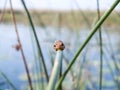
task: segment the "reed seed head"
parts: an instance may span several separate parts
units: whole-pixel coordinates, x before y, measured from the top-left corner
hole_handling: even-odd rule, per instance
[[[54,43],[54,48],[56,51],[60,50],[64,50],[65,48],[65,46],[61,40],[56,40]]]

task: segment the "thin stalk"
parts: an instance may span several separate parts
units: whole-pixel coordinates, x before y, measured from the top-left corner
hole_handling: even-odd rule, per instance
[[[102,90],[102,76],[103,70],[102,72],[103,67],[102,69],[103,65],[103,56],[102,43],[102,38],[101,25],[99,28],[99,40],[100,44],[99,42],[100,50],[100,71],[99,84],[99,90]],[[98,20],[100,19],[100,11],[99,4],[99,0],[97,0],[97,8]]]
[[[44,28],[46,27],[44,26],[46,26],[42,20],[41,15],[38,15],[40,14],[36,11],[33,11],[34,15],[35,13],[36,19],[37,20],[38,20],[39,25]]]
[[[106,61],[110,59],[108,59],[106,54],[105,51],[103,51],[105,60],[109,69],[113,79],[117,87],[117,90],[119,90],[120,86],[119,85],[119,81],[115,79],[114,78],[114,71],[113,71],[111,66],[109,62],[110,61]]]
[[[31,43],[32,43],[33,54],[34,54],[35,67],[36,67],[36,76],[37,76],[38,80],[37,80],[39,82],[39,79],[41,77],[40,75],[39,72],[43,72],[42,66],[40,60],[38,60],[37,55],[35,50],[35,45],[33,45],[34,41],[36,41],[34,39],[33,33],[30,31],[30,35],[31,35]],[[36,83],[36,86],[38,86],[38,89],[37,89],[37,87],[36,87],[36,90],[38,90],[40,87],[42,90],[44,90],[44,83],[42,83],[42,85],[40,85]],[[43,82],[43,79],[41,81]]]
[[[41,17],[42,16],[38,14],[40,13],[36,10],[34,10],[33,13],[34,13],[36,17],[39,22],[39,23],[41,26],[41,27],[45,28],[45,26],[46,26]],[[30,0],[31,3],[33,8],[36,8],[34,6],[36,5],[32,3],[32,0]]]
[[[109,43],[109,48],[111,49],[106,49],[107,51],[108,52],[112,52],[110,53],[114,52],[112,44],[110,37],[106,29],[106,35],[108,39]],[[117,71],[118,71],[119,74],[120,72],[119,67],[118,67],[116,58],[115,57],[114,53],[113,53],[111,57],[115,66]],[[109,51],[109,50],[110,50],[111,51]]]
[[[72,69],[70,69],[71,79],[71,81],[75,82],[74,81],[75,79],[73,73],[74,73]],[[68,59],[64,56],[66,55],[63,55],[64,60],[66,65],[66,67],[69,63]]]
[[[54,62],[53,56],[51,55],[53,55],[52,52],[49,51],[50,56],[50,60],[52,68],[53,68]]]
[[[120,12],[116,11],[115,12],[118,16],[119,18],[120,16]]]
[[[34,34],[35,38],[37,44],[38,52],[41,57],[42,62],[44,69],[47,81],[48,83],[49,79],[49,78],[46,66],[45,64],[43,55],[41,49],[38,39],[37,34],[34,27],[31,17],[25,3],[24,0],[21,0],[22,3],[27,14],[28,18],[29,21]]]
[[[110,9],[105,12],[104,14],[95,25],[91,30],[90,34],[88,36],[84,42],[80,47],[72,59],[67,68],[63,75],[58,82],[56,86],[56,88],[57,90],[64,79],[70,69],[79,55],[84,48],[90,40],[95,33],[98,29],[103,23],[111,13],[120,1],[120,0],[116,0],[110,8]]]
[[[83,57],[83,61],[80,66],[78,77],[76,83],[77,81],[76,85],[77,83],[76,88],[79,88],[79,82],[81,81],[82,73],[83,66],[85,65],[87,53],[89,49],[87,48],[83,55],[82,55]]]
[[[26,59],[24,54],[23,49],[21,45],[20,39],[17,28],[16,23],[15,16],[13,11],[12,4],[11,0],[10,0],[10,4],[11,12],[13,23],[15,27],[15,30],[17,38],[18,43],[20,46],[20,50],[24,64],[27,75],[29,85],[30,89],[31,90],[33,90],[32,83],[30,76],[29,70],[27,64]]]
[[[10,84],[10,85],[12,88],[12,90],[18,90],[16,88],[10,81],[4,73],[0,71],[0,75],[5,79],[8,84]]]
[[[106,49],[106,53],[115,52],[113,51],[113,47],[112,47],[111,41],[108,32],[105,30],[106,32],[105,33],[106,34],[109,42],[109,48],[105,48]],[[113,63],[117,71],[117,73],[120,73],[117,65],[117,62],[116,62],[117,61],[113,53],[113,56],[110,56],[110,58],[112,58]],[[118,83],[117,83],[118,81],[117,80],[114,80],[115,81],[117,87],[120,87],[118,86]],[[105,52],[102,53],[105,54]],[[106,58],[106,55],[104,56]],[[109,48],[110,48],[110,49]],[[107,61],[106,62],[107,62]],[[113,76],[113,75],[112,75]],[[114,78],[114,77],[113,78]]]
[[[78,0],[75,0],[75,3],[77,7],[78,7],[81,14],[86,23],[89,29],[90,27],[91,29],[91,27],[90,23],[88,19],[84,13],[79,7],[79,5],[77,1]]]

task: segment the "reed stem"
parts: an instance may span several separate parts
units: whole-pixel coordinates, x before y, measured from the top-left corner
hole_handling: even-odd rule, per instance
[[[12,90],[18,90],[16,88],[12,83],[3,72],[0,71],[0,75],[4,78],[5,78],[6,81],[9,85],[10,83],[10,85],[12,88]]]
[[[60,75],[60,72],[62,67],[62,57],[63,55],[62,54],[64,53],[61,51],[64,50],[65,47],[64,44],[62,43],[62,41],[59,41],[59,40],[58,41],[55,41],[55,43],[54,43],[54,48],[56,51],[58,53],[56,54],[55,62],[54,62],[54,66],[53,66],[52,74],[51,74],[50,80],[48,84],[47,90],[55,90],[55,87]],[[62,88],[60,87],[60,88]],[[60,85],[61,86],[61,85]]]
[[[27,75],[29,85],[30,89],[31,90],[33,90],[32,83],[30,76],[29,70],[27,64],[26,59],[24,54],[23,49],[21,45],[20,39],[17,28],[16,23],[15,16],[13,11],[12,4],[11,0],[10,1],[11,13],[13,22],[15,27],[15,30],[17,38],[18,43],[20,46],[20,50],[24,64]]]
[[[57,81],[59,78],[60,72],[62,61],[62,51],[60,50],[58,50],[56,56],[53,69],[52,72],[49,83],[48,82],[48,86],[47,90],[55,90],[55,86],[57,82]]]
[[[103,65],[103,56],[102,43],[102,38],[101,25],[99,28],[99,40],[100,44],[99,42],[100,50],[100,71],[99,84],[99,90],[102,90],[102,76],[103,70],[102,72],[103,67],[102,69]],[[100,19],[100,11],[99,4],[99,0],[97,0],[97,8],[98,20]]]
[[[91,30],[90,34],[88,36],[84,42],[80,47],[72,59],[67,68],[63,75],[58,82],[56,86],[56,90],[58,90],[58,89],[60,86],[65,77],[72,66],[79,55],[84,48],[90,40],[95,33],[98,29],[103,23],[106,19],[111,13],[120,1],[120,0],[116,0],[112,5],[109,10],[107,10],[104,14],[95,25]]]
[[[40,54],[43,65],[46,77],[48,83],[49,80],[49,77],[47,71],[46,65],[45,64],[43,55],[41,49],[37,36],[33,23],[30,15],[25,3],[24,0],[21,0],[22,3],[27,14],[28,18],[29,21],[34,34],[37,45],[39,56]]]

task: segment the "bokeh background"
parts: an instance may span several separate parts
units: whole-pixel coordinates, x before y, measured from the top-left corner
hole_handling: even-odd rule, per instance
[[[24,0],[27,8],[30,14],[37,36],[41,49],[44,59],[48,74],[50,76],[52,69],[56,53],[53,48],[53,44],[55,40],[61,40],[64,42],[66,49],[64,50],[63,59],[62,74],[65,71],[67,66],[76,52],[80,46],[85,40],[94,26],[98,20],[111,6],[115,0]],[[16,49],[17,44],[19,47],[18,37],[19,37],[21,44],[26,60],[27,64],[30,74],[34,90],[47,90],[45,89],[47,82],[46,77],[43,66],[41,62],[41,56],[39,56],[38,49],[34,35],[32,31],[33,29],[30,24],[29,19],[23,5],[22,0],[11,0],[12,4],[13,11],[15,16],[16,26],[12,17],[13,17],[12,11],[10,5],[10,0],[1,0],[0,3],[0,90],[12,90],[16,87],[16,90],[29,90],[29,86],[24,64],[22,58],[21,51],[20,53],[20,48]],[[102,90],[119,90],[120,88],[120,29],[120,4],[118,4],[114,10],[101,26],[102,46],[102,62],[103,60],[102,67],[103,72],[102,75]],[[62,90],[99,90],[100,76],[100,63],[101,59],[100,46],[100,38],[99,33],[101,32],[96,32],[95,34],[83,50],[72,67],[65,79],[62,85]],[[18,32],[18,36],[15,32],[16,28]],[[99,9],[100,15],[98,12]]]

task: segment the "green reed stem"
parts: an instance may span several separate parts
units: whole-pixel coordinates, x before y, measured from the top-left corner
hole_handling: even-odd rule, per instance
[[[36,10],[37,11],[34,10],[33,12],[36,16],[37,19],[35,20],[38,20],[38,24],[42,27],[45,28],[45,24],[42,19],[41,17],[42,16],[38,14],[40,13]]]
[[[34,59],[35,65],[34,65],[36,70],[37,82],[39,82],[39,78],[41,77],[39,73],[39,72],[43,72],[42,65],[40,61],[39,59],[38,61],[37,55],[35,50],[35,46],[36,45],[32,44],[33,53],[34,55]],[[42,84],[40,85],[37,83],[36,82],[36,86],[35,90],[37,90],[40,88],[43,90],[44,90],[44,83],[40,83]],[[35,39],[33,34],[30,30],[31,39],[31,43],[34,43],[35,40],[33,39]],[[43,79],[40,81],[43,82]],[[38,86],[38,89],[37,88]]]
[[[103,56],[102,43],[102,36],[101,27],[99,27],[99,38],[100,42],[99,40],[100,44],[99,42],[100,50],[100,71],[99,84],[99,90],[102,90],[102,76],[103,70],[102,72],[103,67],[102,69],[103,65]],[[100,19],[100,11],[99,4],[99,0],[97,0],[97,8],[98,20]]]
[[[15,28],[15,30],[17,38],[18,43],[20,46],[20,50],[24,64],[27,75],[29,85],[30,89],[31,90],[33,90],[32,83],[29,71],[26,60],[23,50],[22,45],[20,41],[20,39],[17,28],[16,23],[15,16],[13,11],[12,4],[11,0],[10,1],[10,5],[12,18]]]
[[[112,52],[114,52],[111,40],[109,35],[106,29],[106,35],[108,39],[109,43],[109,48],[111,49],[107,49],[106,48],[107,52],[111,52],[112,56],[111,57],[116,69],[120,75],[120,71],[119,68],[117,64],[117,59],[115,57],[114,53]]]
[[[77,84],[75,88],[77,88],[78,89],[81,85],[80,85],[80,82],[81,82],[81,77],[82,77],[82,70],[85,64],[87,59],[86,58],[87,57],[88,48],[85,50],[84,54],[82,56],[83,57],[83,60],[82,63],[80,64],[79,74],[78,74],[78,77],[76,83]],[[79,86],[80,85],[80,86]]]
[[[0,75],[5,79],[8,84],[10,84],[10,85],[12,88],[12,90],[18,90],[16,88],[10,81],[4,73],[0,71]]]
[[[60,50],[58,50],[56,56],[53,69],[52,72],[49,83],[48,84],[47,90],[55,90],[55,85],[56,85],[58,78],[59,80],[60,71],[62,63],[62,53],[64,53]],[[60,85],[61,87],[61,84]]]
[[[72,59],[67,68],[63,75],[58,82],[56,86],[56,89],[58,90],[58,89],[60,86],[65,77],[72,66],[79,55],[84,48],[92,37],[95,33],[97,30],[102,24],[111,13],[120,1],[120,0],[116,0],[110,8],[110,9],[105,12],[103,16],[102,16],[93,28],[92,28],[90,33],[84,42],[80,47]]]
[[[44,69],[47,81],[48,83],[49,79],[49,75],[48,77],[47,69],[45,64],[43,55],[41,49],[37,36],[33,23],[30,15],[25,3],[24,0],[21,0],[22,3],[27,14],[28,18],[29,21],[34,34],[35,38],[37,44],[38,52],[41,57]]]
[[[75,79],[73,73],[74,73],[72,69],[70,69],[71,80],[73,83]],[[69,64],[69,61],[65,56],[64,54],[63,56],[66,66]]]
[[[114,71],[113,71],[109,61],[106,61],[110,59],[108,59],[106,54],[105,51],[103,51],[105,60],[110,71],[112,77],[114,81],[117,88],[117,90],[119,90],[120,86],[119,85],[119,81],[114,78]]]

